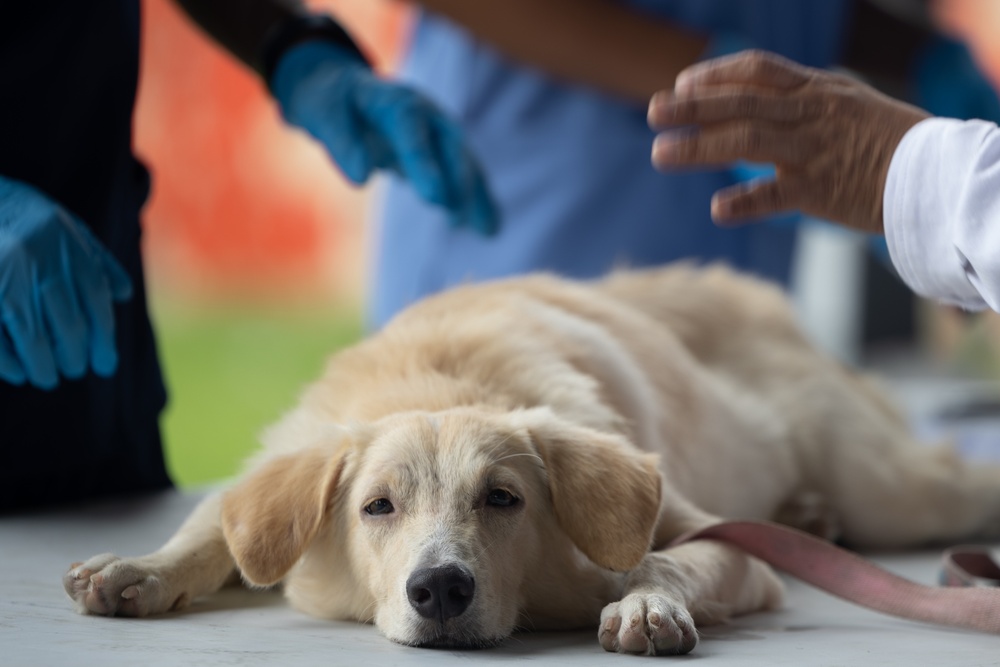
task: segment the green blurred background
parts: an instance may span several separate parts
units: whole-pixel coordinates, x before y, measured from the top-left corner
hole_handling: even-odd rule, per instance
[[[286,309],[275,306],[247,305],[209,306],[159,301],[154,306],[154,316],[160,337],[159,344],[170,399],[163,421],[168,466],[175,483],[183,487],[197,487],[234,474],[245,457],[257,446],[259,432],[293,405],[303,387],[318,377],[329,354],[360,337],[360,317],[356,311],[331,307],[328,312],[319,307]]]
[[[353,187],[342,177],[319,144],[287,126],[258,78],[198,32],[169,0],[143,0],[142,66],[135,120],[135,148],[152,172],[152,194],[143,214],[143,248],[152,313],[169,399],[162,422],[169,470],[176,484],[190,489],[235,475],[243,459],[258,446],[258,433],[293,405],[304,386],[319,376],[327,356],[360,336],[365,277],[366,235],[371,189]],[[384,0],[307,0],[314,9],[336,13],[361,41],[381,70],[396,66],[408,17],[404,6]]]

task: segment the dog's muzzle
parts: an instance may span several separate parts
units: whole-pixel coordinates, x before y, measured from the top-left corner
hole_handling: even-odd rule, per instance
[[[403,643],[413,646],[428,648],[471,649],[490,648],[502,643],[506,635],[488,631],[484,634],[478,614],[470,608],[474,601],[476,586],[472,573],[463,565],[455,563],[415,569],[406,581],[406,590],[409,603],[422,620],[415,629],[414,636]]]
[[[410,604],[419,615],[429,620],[436,620],[443,624],[449,619],[462,615],[470,605],[473,599],[475,590],[475,581],[469,570],[459,565],[452,564],[443,566],[418,569],[411,574],[406,583],[407,594]]]

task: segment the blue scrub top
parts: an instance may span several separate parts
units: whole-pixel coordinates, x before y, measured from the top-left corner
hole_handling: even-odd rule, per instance
[[[0,4],[0,175],[32,184],[78,216],[111,251],[130,275],[134,288],[131,300],[115,307],[115,319],[120,368],[112,378],[101,378],[91,373],[78,380],[63,380],[53,392],[0,382],[0,511],[98,496],[168,487],[157,421],[166,399],[147,311],[140,250],[140,212],[149,191],[148,173],[132,154],[132,114],[138,76],[140,19],[138,0],[104,0],[95,3],[76,0],[11,1]]]
[[[458,118],[483,167],[500,208],[503,227],[498,237],[486,240],[467,231],[449,229],[445,213],[423,202],[403,180],[388,178],[375,244],[369,322],[380,327],[399,310],[423,296],[458,283],[542,270],[579,278],[595,277],[615,267],[656,265],[677,259],[724,260],[736,267],[786,283],[796,234],[793,226],[757,225],[726,231],[712,225],[708,206],[713,192],[736,181],[728,170],[659,174],[649,165],[653,134],[646,125],[646,107],[585,87],[556,80],[538,70],[514,63],[445,19],[424,12],[419,18],[401,76]],[[848,16],[849,0],[643,0],[629,3],[635,9],[718,38],[719,43],[736,43],[771,50],[811,66],[826,67],[837,60]]]

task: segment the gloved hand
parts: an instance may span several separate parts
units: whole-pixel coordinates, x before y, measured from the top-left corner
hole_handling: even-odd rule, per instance
[[[453,226],[467,226],[484,235],[496,233],[498,226],[497,214],[482,173],[464,143],[460,129],[428,100],[409,88],[381,80],[352,52],[331,42],[313,39],[293,46],[280,57],[269,84],[287,121],[304,129],[324,144],[334,161],[352,182],[363,184],[375,169],[391,170],[407,178],[423,199],[447,208]]]
[[[80,221],[41,192],[22,182],[0,177],[0,379],[15,384],[30,383],[42,389],[52,389],[59,383],[59,375],[69,378],[80,378],[89,367],[102,376],[111,376],[117,365],[112,302],[129,299],[132,287],[126,272]]]
[[[651,101],[648,120],[653,128],[663,130],[654,143],[652,159],[657,168],[723,164],[739,159],[776,164],[776,178],[737,184],[714,194],[711,213],[717,222],[733,222],[796,209],[812,216],[833,220],[862,231],[882,233],[882,197],[891,159],[901,139],[914,124],[930,116],[925,112],[888,97],[853,78],[802,66],[777,55],[759,51],[748,51],[691,66],[677,77],[674,91],[657,93]]]

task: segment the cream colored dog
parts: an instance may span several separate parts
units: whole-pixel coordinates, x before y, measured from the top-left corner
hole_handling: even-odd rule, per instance
[[[914,445],[900,417],[877,390],[850,371],[818,354],[802,337],[779,290],[720,268],[701,270],[680,266],[657,271],[618,274],[587,285],[538,276],[458,289],[426,301],[402,314],[380,333],[333,358],[324,376],[306,391],[299,405],[265,435],[265,448],[233,489],[205,501],[161,550],[139,559],[100,555],[74,567],[65,577],[66,590],[83,613],[140,616],[173,610],[218,589],[237,572],[254,587],[282,583],[293,606],[319,617],[373,621],[390,640],[417,646],[484,647],[495,645],[516,630],[599,626],[599,643],[609,651],[668,654],[689,652],[697,642],[696,626],[780,605],[783,587],[768,566],[727,545],[707,540],[664,549],[673,536],[724,518],[777,519],[862,547],[901,547],[983,533],[1000,525],[1000,473],[971,467],[942,450]]]

